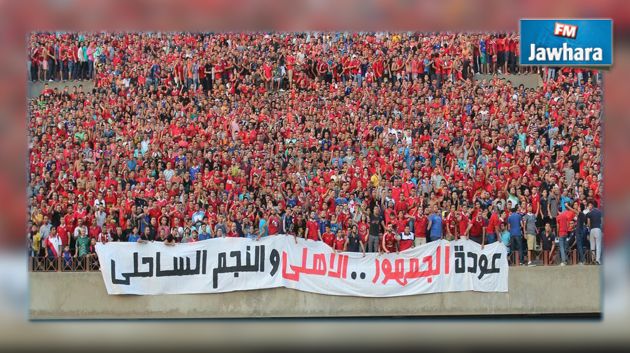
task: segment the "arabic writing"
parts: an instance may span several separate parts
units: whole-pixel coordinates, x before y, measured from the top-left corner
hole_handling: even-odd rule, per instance
[[[472,251],[464,252],[464,247],[460,245],[454,247],[455,267],[455,273],[459,274],[468,272],[469,273],[477,274],[479,271],[478,279],[482,279],[485,275],[493,273],[499,273],[500,270],[497,266],[496,262],[501,259],[501,253],[493,253],[491,263],[485,254],[478,254]],[[466,267],[466,259],[472,259],[470,266]],[[491,267],[488,267],[489,263]]]
[[[111,276],[113,284],[129,285],[132,277],[155,277],[182,276],[206,274],[207,250],[197,250],[195,254],[195,267],[191,269],[191,262],[190,257],[173,257],[173,268],[170,270],[162,270],[161,265],[161,252],[157,251],[154,257],[142,257],[142,265],[148,265],[148,271],[139,271],[138,258],[138,252],[133,252],[133,272],[129,272],[121,274],[124,279],[120,279],[116,278],[116,264],[115,260],[111,259]],[[155,274],[154,271],[154,262],[155,264]]]
[[[288,255],[286,251],[282,251],[282,277],[288,280],[299,281],[301,274],[306,274],[323,276],[346,279],[347,275],[348,259],[348,255],[333,253],[329,253],[329,261],[327,262],[325,253],[316,253],[312,255],[311,267],[307,266],[308,258],[308,248],[302,248],[301,265],[290,265],[288,259]],[[354,273],[353,280],[356,276],[356,273]],[[335,267],[335,263],[337,263],[336,269]],[[289,266],[292,271],[289,271]]]
[[[246,246],[245,257],[245,264],[243,265],[241,260],[242,256],[241,251],[230,251],[230,258],[236,258],[234,266],[227,266],[227,256],[226,252],[222,252],[218,253],[218,266],[213,269],[213,288],[218,288],[218,275],[222,273],[232,273],[235,278],[242,272],[265,272],[265,245],[260,245],[255,247],[255,261],[252,265],[251,260],[250,246]],[[276,249],[272,249],[270,256],[270,261],[272,268],[270,275],[274,277],[279,265],[279,256]]]
[[[423,256],[421,264],[419,258],[411,258],[406,261],[402,258],[395,259],[393,265],[389,259],[375,260],[375,274],[372,279],[372,283],[377,283],[380,277],[382,271],[383,277],[381,284],[387,284],[391,279],[403,286],[407,285],[410,279],[422,278],[426,278],[428,283],[432,283],[433,277],[441,273],[441,247],[438,247],[435,253],[435,261],[433,255]],[[446,263],[448,263],[448,257],[446,257]],[[404,265],[407,261],[408,267]]]
[[[138,252],[133,252],[133,271],[119,274],[124,278],[117,278],[116,269],[116,260],[110,259],[111,277],[112,284],[126,285],[130,285],[131,278],[135,278],[181,276],[206,275],[207,271],[207,250],[197,250],[195,253],[194,267],[191,267],[191,258],[187,256],[175,256],[172,260],[172,269],[162,269],[162,254],[159,250],[152,256],[142,256],[140,264],[149,268],[144,271],[140,269]],[[217,288],[219,275],[225,273],[232,273],[234,277],[238,277],[241,272],[265,272],[265,245],[259,245],[255,247],[254,263],[252,263],[251,254],[251,247],[247,245],[244,256],[241,251],[233,251],[229,252],[229,257],[235,259],[233,266],[227,266],[228,259],[227,252],[219,252],[217,255],[217,267],[212,270],[213,278],[213,288]],[[270,276],[274,276],[280,265],[280,257],[276,249],[272,249],[269,259],[271,266]],[[245,264],[242,263],[242,257],[245,257]]]
[[[190,249],[182,253],[158,246],[152,249],[140,248],[133,253],[110,252],[115,255],[103,256],[100,260],[109,262],[111,266],[103,266],[103,274],[109,284],[123,286],[116,291],[137,294],[135,285],[159,288],[160,284],[153,286],[151,278],[193,276],[203,277],[202,281],[192,281],[187,283],[207,287],[212,293],[234,289],[269,288],[285,286],[302,288],[316,286],[318,291],[346,294],[347,280],[365,282],[350,286],[352,295],[357,293],[355,288],[364,288],[368,293],[381,292],[393,296],[387,290],[397,287],[413,292],[430,292],[472,287],[476,290],[490,290],[507,288],[505,252],[492,248],[480,252],[478,246],[462,242],[449,243],[445,241],[423,248],[397,254],[371,254],[367,257],[356,256],[351,253],[337,253],[320,244],[305,243],[303,247],[283,238],[266,240],[270,244],[246,243],[235,249],[233,243],[220,247]],[[444,286],[443,281],[458,284]],[[103,246],[100,251],[114,249]],[[188,282],[176,281],[178,286]],[[311,276],[315,279],[327,279],[311,281]],[[268,274],[263,277],[260,273]],[[310,280],[304,281],[305,276]]]

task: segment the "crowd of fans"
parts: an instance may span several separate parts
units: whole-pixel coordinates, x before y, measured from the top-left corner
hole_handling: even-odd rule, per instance
[[[517,34],[443,34],[439,35],[407,34],[369,34],[325,33],[321,35],[314,33],[270,35],[243,34],[239,35],[163,35],[103,34],[99,35],[57,33],[53,34],[32,34],[27,62],[29,79],[33,81],[93,80],[100,64],[110,64],[105,70],[116,70],[120,63],[132,72],[121,73],[122,79],[141,76],[154,78],[160,74],[151,70],[155,60],[166,59],[168,64],[175,63],[173,77],[188,86],[192,84],[209,88],[214,78],[235,83],[267,64],[258,75],[264,77],[272,85],[293,82],[292,73],[298,74],[294,81],[301,82],[302,73],[312,79],[320,75],[328,82],[352,79],[363,80],[369,72],[368,80],[393,80],[402,76],[412,81],[433,71],[437,79],[466,78],[475,73],[489,74],[538,72],[537,68],[521,67],[517,65],[519,54]],[[268,51],[278,56],[275,62],[267,62],[250,51],[253,45],[259,51]],[[376,47],[385,41],[391,42],[394,46]],[[135,54],[122,52],[130,44]],[[219,56],[207,58],[208,51]],[[131,66],[125,65],[129,60],[133,62]]]
[[[29,70],[31,80],[74,80],[62,89],[44,87],[41,94],[29,101],[29,181],[30,219],[28,233],[31,255],[52,257],[89,257],[98,241],[162,241],[173,244],[227,237],[258,238],[282,233],[326,242],[337,251],[399,252],[431,240],[468,238],[484,245],[501,240],[513,251],[515,264],[532,263],[532,251],[542,246],[544,264],[551,263],[557,243],[561,264],[566,264],[569,246],[576,246],[582,264],[594,250],[592,262],[601,262],[601,79],[598,71],[563,68],[539,70],[518,67],[518,39],[515,34],[435,33],[232,33],[210,34],[168,33],[35,33],[30,37]],[[545,82],[538,88],[513,87],[511,81],[497,78],[472,80],[475,73],[539,73]],[[93,90],[82,87],[81,79],[94,81]]]

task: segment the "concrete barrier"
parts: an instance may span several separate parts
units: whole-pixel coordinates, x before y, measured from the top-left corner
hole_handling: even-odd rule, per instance
[[[86,92],[91,91],[95,86],[95,80],[88,80],[80,81],[74,80],[76,81],[59,81],[45,82],[41,81],[33,82],[29,82],[27,85],[27,90],[28,98],[34,98],[40,95],[41,92],[44,88],[44,84],[48,84],[49,88],[54,90],[55,88],[61,91],[67,87],[71,91],[75,85],[80,91]],[[82,85],[82,89],[78,87]]]
[[[597,315],[601,313],[600,266],[554,266],[556,267],[510,268],[508,293],[457,292],[388,298],[370,298],[321,295],[282,288],[214,294],[167,295],[161,296],[108,296],[100,272],[84,273],[52,273],[30,272],[30,319],[85,319],[194,318],[290,317],[350,317],[373,316],[522,315],[559,314]]]
[[[521,84],[523,84],[525,88],[537,88],[542,86],[543,82],[541,76],[538,74],[520,74],[516,75],[512,74],[499,74],[495,76],[504,80],[510,81],[514,87],[518,87]],[[485,80],[489,81],[493,79],[495,75],[487,74],[475,74],[474,78],[476,81],[485,79]]]

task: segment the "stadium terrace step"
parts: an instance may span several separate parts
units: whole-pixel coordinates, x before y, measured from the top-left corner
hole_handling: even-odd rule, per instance
[[[95,80],[85,80],[83,81],[52,81],[42,82],[44,81],[30,82],[28,84],[28,97],[31,98],[38,96],[44,88],[46,82],[50,88],[54,90],[56,87],[60,92],[66,87],[72,90],[75,85],[77,87],[82,86],[82,91],[84,92],[91,91],[95,86]]]
[[[541,76],[538,74],[517,74],[519,75],[505,74],[494,75],[488,74],[475,74],[474,77],[475,80],[490,80],[495,76],[501,79],[510,81],[513,85],[513,86],[517,87],[521,84],[523,84],[525,88],[536,88],[542,86],[543,82]]]

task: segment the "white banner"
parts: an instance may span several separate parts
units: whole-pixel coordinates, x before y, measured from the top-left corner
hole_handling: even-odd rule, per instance
[[[132,294],[145,295],[228,292],[232,291],[282,287],[323,294],[371,297],[386,297],[457,291],[508,292],[508,274],[507,249],[500,241],[482,248],[479,244],[469,240],[447,241],[436,241],[398,253],[386,254],[335,252],[323,242],[300,239],[296,243],[293,236],[278,235],[264,238],[259,241],[242,238],[223,238],[168,246],[161,242],[139,243],[124,243],[114,242],[95,245],[108,294]]]

